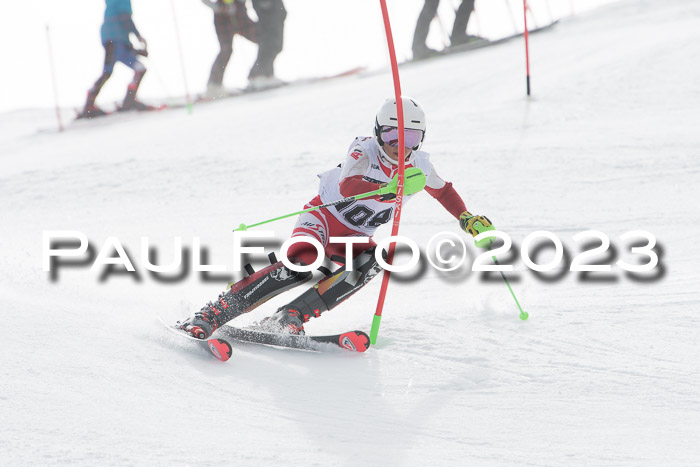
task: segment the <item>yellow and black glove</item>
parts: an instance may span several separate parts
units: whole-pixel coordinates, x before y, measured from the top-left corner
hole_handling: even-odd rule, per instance
[[[486,216],[478,215],[473,215],[467,211],[464,211],[460,216],[460,225],[463,230],[475,237],[480,233],[495,229],[490,220]]]
[[[494,230],[495,228],[486,216],[478,215],[473,215],[467,211],[465,211],[460,216],[460,226],[465,232],[470,234],[474,237],[481,233]],[[493,239],[494,238],[486,238],[474,243],[479,248],[488,247]]]

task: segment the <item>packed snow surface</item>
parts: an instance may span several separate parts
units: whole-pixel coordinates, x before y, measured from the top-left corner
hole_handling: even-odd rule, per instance
[[[172,259],[175,236],[191,249],[194,236],[209,250],[208,262],[232,266],[232,228],[300,209],[316,192],[316,174],[338,165],[355,135],[370,135],[375,110],[394,91],[388,71],[197,105],[191,115],[182,109],[71,124],[63,134],[52,130],[51,112],[19,111],[0,115],[0,313],[4,327],[0,356],[0,458],[4,465],[49,463],[100,464],[365,465],[697,465],[700,461],[699,293],[698,284],[700,101],[700,5],[691,1],[624,1],[560,23],[554,29],[531,37],[532,98],[526,99],[522,41],[402,67],[402,91],[423,103],[429,122],[425,145],[439,174],[453,182],[472,212],[486,215],[519,246],[529,233],[547,229],[563,240],[570,258],[582,249],[572,236],[593,228],[610,236],[615,253],[596,256],[594,262],[642,261],[619,236],[631,230],[646,230],[657,236],[660,265],[650,274],[633,278],[615,266],[609,275],[569,273],[567,263],[540,279],[515,255],[501,259],[516,265],[509,278],[530,320],[520,321],[515,304],[498,274],[487,281],[467,269],[441,275],[429,266],[418,280],[391,281],[378,344],[362,355],[343,352],[312,353],[239,344],[225,365],[161,327],[157,315],[171,322],[187,317],[227,286],[220,272],[205,280],[195,273],[171,282],[158,281],[143,268],[140,237],[148,236],[162,263]],[[42,231],[73,230],[84,232],[97,254],[110,236],[119,238],[139,272],[106,275],[85,266],[59,269],[56,281],[42,270]],[[380,284],[377,278],[351,300],[306,325],[309,335],[370,328]],[[456,221],[426,194],[420,194],[403,211],[401,231],[424,247],[434,233],[446,231],[463,235]],[[242,326],[262,318],[302,291],[296,288],[232,323]],[[281,242],[293,227],[294,218],[271,224]],[[546,262],[554,250],[545,248],[537,262]],[[386,225],[376,238],[390,235]]]

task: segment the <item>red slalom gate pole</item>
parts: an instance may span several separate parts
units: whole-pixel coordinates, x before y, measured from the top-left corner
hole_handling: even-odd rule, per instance
[[[61,117],[58,96],[58,92],[55,71],[53,56],[52,45],[49,26],[47,23],[46,28],[46,34],[48,47],[49,59],[50,71],[55,104],[55,109],[58,125],[59,132],[63,132],[63,127]]]
[[[530,82],[530,77],[529,54],[529,34],[527,22],[527,13],[528,9],[527,0],[523,0],[524,10],[524,35],[525,41],[526,63],[526,76],[527,94],[529,97],[531,93]]]
[[[399,169],[398,176],[397,195],[395,199],[395,206],[392,230],[392,237],[398,236],[403,197],[404,181],[405,159],[404,134],[404,117],[398,68],[386,0],[380,0],[388,47],[393,77],[397,110],[399,137]],[[370,334],[370,341],[372,345],[376,344],[387,290],[390,276],[390,270],[384,270],[380,293],[374,317]],[[389,244],[387,260],[387,264],[392,265],[395,248],[395,242]]]

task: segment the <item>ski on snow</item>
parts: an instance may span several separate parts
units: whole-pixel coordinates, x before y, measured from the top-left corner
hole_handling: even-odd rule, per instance
[[[505,43],[523,36],[524,32],[520,32],[494,40],[489,40],[481,38],[467,43],[447,48],[434,55],[420,59],[414,60],[408,60],[400,64],[400,66],[409,65],[419,63],[437,58],[444,57],[483,48]],[[551,23],[546,25],[534,28],[529,30],[528,33],[530,35],[549,30],[558,24],[559,20],[556,20]]]
[[[177,335],[195,342],[200,346],[205,348],[217,359],[224,362],[230,358],[232,354],[232,347],[230,343],[224,339],[217,338],[199,339],[186,333],[175,326],[169,325],[159,316],[158,317],[159,321],[168,329]]]
[[[362,331],[356,330],[334,335],[316,336],[284,334],[274,333],[253,329],[245,329],[228,326],[223,326],[214,333],[223,337],[243,342],[284,347],[306,350],[321,351],[324,349],[324,344],[331,344],[350,351],[363,352],[369,348],[370,344],[370,340],[368,335]]]
[[[196,338],[173,326],[166,324],[159,315],[159,320],[167,328],[178,335],[195,342],[209,351],[213,356],[221,361],[226,361],[232,356],[232,347],[229,340],[233,340],[241,342],[298,349],[319,352],[325,350],[327,343],[349,351],[362,352],[366,351],[370,345],[370,340],[367,334],[358,330],[333,335],[317,336],[282,334],[273,333],[252,329],[245,329],[228,326],[223,326],[215,332],[215,336],[205,340]]]

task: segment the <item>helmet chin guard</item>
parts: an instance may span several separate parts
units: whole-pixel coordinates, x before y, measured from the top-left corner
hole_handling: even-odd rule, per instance
[[[377,137],[376,141],[378,145],[379,149],[380,161],[385,162],[391,165],[396,165],[399,163],[398,160],[394,160],[388,156],[384,150],[383,143],[379,137]],[[410,164],[413,159],[414,152],[412,149],[409,154],[405,156],[405,163]]]
[[[416,146],[412,147],[413,150],[417,150],[421,147],[426,131],[426,121],[425,114],[421,106],[413,99],[409,97],[401,97],[402,101],[404,116],[404,125],[405,129],[421,130],[422,134],[422,138]],[[383,126],[398,127],[398,115],[396,103],[396,99],[390,98],[383,103],[376,115],[375,122],[374,134],[381,148],[385,143],[381,137],[381,129]],[[382,149],[383,157],[387,154]],[[395,160],[391,162],[397,163]],[[387,160],[390,160],[387,155]]]

